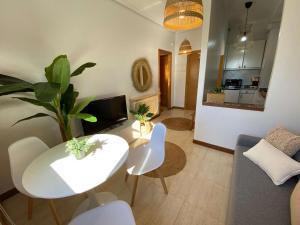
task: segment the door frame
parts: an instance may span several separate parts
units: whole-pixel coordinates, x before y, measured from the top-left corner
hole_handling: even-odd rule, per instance
[[[158,49],[158,75],[159,73],[158,82],[159,92],[160,92],[160,76],[161,76],[160,71],[160,56],[167,55],[168,55],[170,66],[170,86],[168,88],[168,94],[167,99],[168,103],[167,105],[168,109],[171,109],[172,105],[172,63],[173,55],[171,51],[164,50],[162,49]],[[160,107],[161,96],[160,93],[159,93],[159,109]]]
[[[185,89],[184,104],[184,109],[188,108],[187,107],[186,104],[187,88],[187,79],[189,70],[188,65],[189,67],[188,60],[188,54],[187,57],[187,61],[186,70],[186,74]],[[200,55],[201,58],[201,50],[195,50],[190,54],[197,53]],[[198,81],[199,82],[199,78],[200,68],[200,64],[201,60],[200,59],[199,66]],[[199,83],[197,84],[197,90],[198,88]]]

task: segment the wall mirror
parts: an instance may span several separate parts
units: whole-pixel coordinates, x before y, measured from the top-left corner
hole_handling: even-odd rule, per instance
[[[133,84],[137,91],[144,92],[146,91],[151,87],[152,83],[152,74],[150,66],[147,60],[143,58],[135,61],[132,67],[132,78]]]
[[[261,1],[239,0],[212,0],[211,20],[209,36],[207,63],[206,67],[203,104],[225,107],[246,109],[263,111],[267,95],[274,62],[281,22],[284,0],[267,0]]]

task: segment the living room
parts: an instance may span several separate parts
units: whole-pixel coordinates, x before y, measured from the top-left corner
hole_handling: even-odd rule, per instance
[[[79,1],[15,1],[1,0],[0,26],[1,30],[0,56],[1,92],[0,125],[2,149],[0,153],[1,203],[0,224],[153,224],[195,224],[208,225],[299,224],[299,187],[296,175],[300,173],[299,150],[300,121],[298,59],[300,55],[300,32],[297,23],[299,0],[268,0],[265,4],[257,1],[229,0],[178,1],[179,5],[183,3],[201,5],[201,22],[195,27],[172,29],[163,24],[168,6],[177,1],[128,1],[123,0]],[[223,43],[230,11],[239,13],[242,22],[239,37],[251,38],[251,30],[243,29],[256,22],[253,18],[258,5],[261,13],[270,8],[275,10],[275,4],[283,8],[280,17],[280,31],[264,104],[260,111],[225,103],[206,103],[210,74],[218,77],[220,69],[226,72],[226,43]],[[50,149],[43,153],[45,162],[53,158],[55,152],[72,145],[83,135],[107,135],[88,148],[104,148],[120,149],[121,158],[116,159],[117,155],[98,157],[94,150],[82,159],[77,160],[64,152],[67,162],[58,160],[49,164],[51,168],[43,177],[34,167],[42,165],[32,158],[16,184],[11,156],[8,151],[14,143],[30,137],[37,137]],[[35,91],[44,92],[45,86],[38,88],[36,84],[57,79],[62,82],[61,77],[48,79],[58,70],[69,74],[68,88],[73,84],[74,110],[69,111],[68,126],[60,126],[67,121],[50,111],[51,118],[44,115],[49,113],[49,105],[44,109],[23,99],[40,97]],[[154,172],[144,171],[143,163],[133,163],[132,149],[146,149],[154,136],[164,143],[156,146],[163,152],[164,158]],[[171,55],[167,82],[169,105],[160,105],[162,91],[159,58],[160,49]],[[189,58],[189,53],[179,54],[185,39],[189,41],[188,49],[199,55],[200,66],[193,77],[197,84],[192,87],[187,75]],[[110,124],[101,128],[96,124],[103,120],[99,111],[124,116],[115,120],[126,119],[120,124]],[[4,86],[17,82],[12,77],[26,81],[27,86],[19,91],[7,91]],[[84,162],[89,172],[75,175],[71,168]],[[92,206],[92,198],[100,193],[105,201],[100,207]],[[91,131],[81,119],[98,126],[99,130]],[[283,159],[277,154],[270,156],[270,152],[278,150],[285,153]],[[122,100],[122,108],[106,109]],[[108,222],[115,213],[122,222]],[[32,115],[39,117],[15,124],[16,122]],[[26,153],[18,152],[20,160],[30,157]],[[20,182],[26,188],[25,194],[18,189]],[[134,170],[140,165],[146,176]],[[224,56],[225,64],[220,67],[220,56]],[[223,95],[224,90],[222,86],[215,94]],[[67,92],[60,85],[56,93]],[[95,155],[97,163],[87,163]],[[193,108],[187,107],[187,101],[192,100]],[[110,168],[108,162],[120,161]],[[264,151],[259,158],[255,151]],[[245,2],[253,5],[247,9]],[[286,166],[276,168],[273,164]],[[104,173],[109,167],[111,172]],[[66,99],[66,105],[72,100]],[[102,108],[98,111],[93,106]],[[219,88],[215,79],[213,83]]]

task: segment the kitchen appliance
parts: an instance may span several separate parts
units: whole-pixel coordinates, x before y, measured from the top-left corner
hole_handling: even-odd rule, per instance
[[[225,98],[224,102],[229,103],[238,103],[239,101],[240,90],[242,86],[243,82],[243,80],[241,79],[226,79],[225,82],[224,88]]]
[[[224,89],[227,90],[234,90],[241,89],[243,82],[243,80],[241,79],[227,79],[225,80]]]

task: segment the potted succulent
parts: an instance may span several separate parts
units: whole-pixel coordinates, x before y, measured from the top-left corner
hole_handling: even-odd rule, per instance
[[[150,124],[148,123],[147,122],[152,118],[154,114],[150,112],[150,107],[145,104],[139,104],[136,111],[132,110],[130,111],[136,119],[137,120],[139,121],[140,125],[140,131],[141,137],[143,133],[142,130],[145,129],[145,132],[150,132],[151,128]]]
[[[60,55],[54,59],[52,63],[47,67],[45,69],[45,75],[46,81],[44,82],[33,83],[25,81],[15,77],[0,74],[0,96],[18,93],[34,93],[30,96],[26,95],[22,96],[14,97],[13,98],[41,107],[49,111],[49,113],[38,113],[29,117],[17,121],[14,125],[20,122],[29,120],[34,118],[49,117],[53,118],[55,122],[58,123],[63,141],[66,141],[72,139],[71,120],[75,118],[85,120],[89,122],[96,122],[97,118],[90,114],[80,113],[93,99],[93,97],[87,98],[80,102],[76,102],[79,92],[76,91],[70,81],[72,77],[80,75],[85,69],[93,67],[97,64],[89,62],[82,65],[72,72],[70,70],[70,64],[66,55]]]
[[[74,155],[77,160],[83,159],[86,156],[90,149],[94,144],[95,143],[89,143],[87,138],[79,140],[80,139],[73,138],[73,139],[68,141],[66,145],[66,152],[72,154],[70,155]]]
[[[210,103],[223,104],[225,99],[225,95],[223,89],[221,87],[217,87],[213,90],[208,92],[207,95],[207,102]]]

